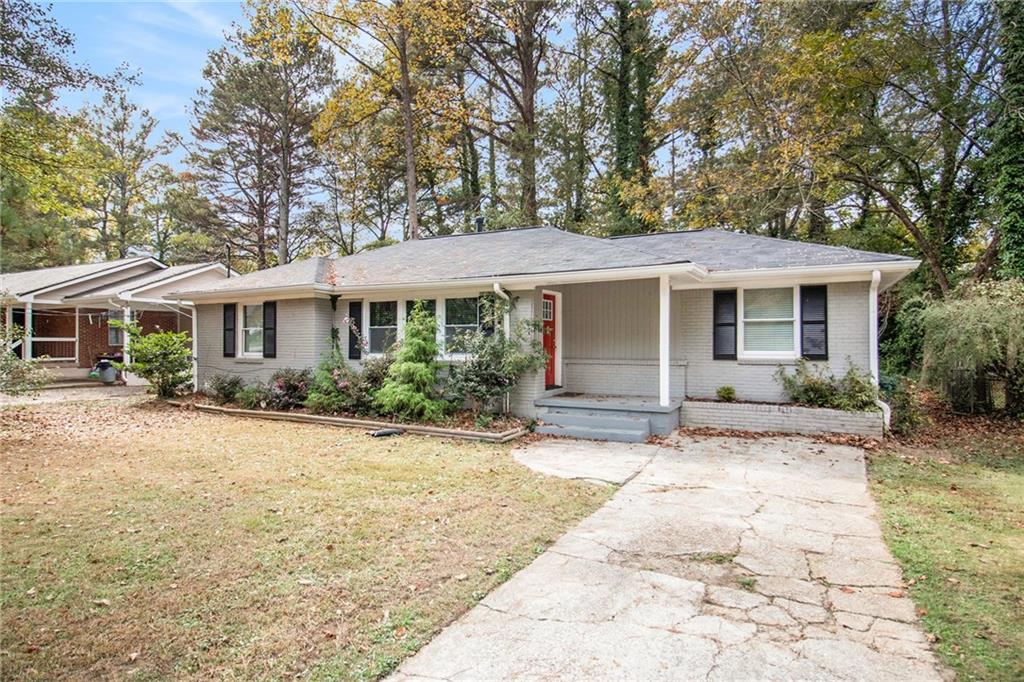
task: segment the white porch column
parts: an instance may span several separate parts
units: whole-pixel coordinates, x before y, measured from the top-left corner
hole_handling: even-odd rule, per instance
[[[25,303],[25,339],[23,344],[24,350],[23,358],[26,360],[31,360],[33,356],[32,353],[33,347],[32,343],[33,337],[33,321],[32,319],[33,305],[31,301]]]
[[[879,386],[878,309],[878,291],[880,280],[880,271],[873,271],[869,292],[869,364],[872,381],[875,386]]]
[[[659,279],[659,401],[661,406],[668,406],[670,402],[670,354],[671,342],[670,331],[671,290],[669,276],[663,274]]]
[[[130,364],[130,337],[126,328],[123,332],[123,344],[122,348],[123,356],[123,361],[125,365]],[[130,306],[124,306],[122,309],[123,314],[122,319],[125,324],[130,324],[132,319],[131,308]]]
[[[76,366],[79,365],[79,355],[80,333],[80,322],[79,307],[76,305],[74,309],[75,313],[75,362]]]
[[[200,388],[198,381],[198,335],[197,306],[193,305],[188,308],[191,314],[192,353],[193,388],[193,392],[199,392]]]

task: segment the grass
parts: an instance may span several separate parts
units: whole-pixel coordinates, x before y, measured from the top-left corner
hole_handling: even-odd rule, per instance
[[[882,510],[883,528],[888,543],[903,569],[927,630],[936,637],[935,647],[961,680],[1024,680],[1024,425],[994,422],[973,429],[968,419],[958,424],[946,422],[942,429],[918,442],[896,445],[871,456],[869,471],[873,490]]]
[[[374,439],[357,430],[182,412],[139,400],[10,408],[0,411],[0,498],[3,504],[0,663],[5,678],[254,678],[373,679],[383,676],[445,625],[526,564],[576,521],[600,506],[612,489],[539,476],[513,462],[507,446],[413,437]]]

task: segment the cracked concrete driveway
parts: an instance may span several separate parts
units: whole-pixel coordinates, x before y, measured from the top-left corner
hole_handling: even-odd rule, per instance
[[[517,460],[547,474],[623,484],[614,497],[401,666],[394,678],[411,680],[558,679],[808,679],[933,680],[945,677],[917,620],[914,606],[901,587],[901,572],[883,543],[867,487],[863,454],[859,449],[792,438],[748,439],[675,437],[668,447],[551,440],[537,442],[515,451]]]

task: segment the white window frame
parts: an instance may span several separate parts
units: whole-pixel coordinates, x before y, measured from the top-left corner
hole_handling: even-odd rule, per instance
[[[438,341],[440,350],[443,357],[450,359],[463,359],[467,358],[467,354],[463,352],[450,352],[447,347],[447,336],[446,332],[448,326],[469,327],[469,325],[455,324],[449,325],[447,321],[447,300],[475,299],[477,302],[476,308],[477,318],[475,329],[480,330],[482,324],[480,310],[480,294],[475,295],[457,296],[446,297],[439,300],[439,305],[443,305],[443,314],[438,315],[441,319],[441,323],[438,330]]]
[[[762,285],[743,288],[737,288],[737,360],[794,360],[800,357],[800,326],[798,322],[801,318],[799,290],[799,285],[794,285],[790,287],[780,286]],[[793,327],[793,351],[748,351],[745,347],[745,315],[744,290],[777,289],[787,289],[791,289],[793,300],[793,318],[779,318],[759,319],[758,322],[791,322]]]
[[[245,335],[246,329],[256,329],[256,327],[247,328],[245,325],[245,309],[247,306],[252,307],[260,307],[262,313],[263,301],[256,303],[238,303],[236,312],[237,340],[237,349],[239,357],[250,358],[263,358],[263,350],[262,345],[259,351],[245,351]],[[264,326],[259,327],[261,331],[265,329],[265,319]]]
[[[363,322],[360,328],[360,332],[364,334],[366,342],[366,351],[365,355],[368,357],[382,357],[384,353],[371,351],[371,325],[370,327],[372,305],[376,303],[389,303],[394,302],[396,305],[396,320],[395,341],[400,342],[404,337],[405,315],[404,316],[405,298],[379,298],[377,299],[364,299]],[[386,327],[376,327],[379,329]]]

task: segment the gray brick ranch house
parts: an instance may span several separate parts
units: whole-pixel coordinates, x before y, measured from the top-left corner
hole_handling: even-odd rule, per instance
[[[543,418],[547,432],[635,441],[683,424],[799,430],[859,431],[864,427],[830,414],[825,425],[803,424],[797,409],[760,405],[786,399],[774,374],[779,365],[792,365],[801,356],[840,375],[852,362],[878,380],[877,296],[920,265],[906,257],[715,230],[700,230],[600,239],[545,227],[424,238],[341,258],[316,257],[178,292],[197,306],[196,347],[199,387],[217,373],[233,373],[248,379],[266,379],[279,367],[313,367],[330,347],[333,326],[346,331],[350,318],[368,341],[368,354],[379,353],[402,335],[407,312],[416,300],[428,300],[436,312],[438,342],[479,323],[476,298],[492,294],[512,299],[511,319],[540,320],[549,357],[547,368],[523,379],[511,398],[512,412]],[[713,411],[716,388],[729,384],[749,407],[728,413]],[[366,359],[357,338],[349,338],[348,356],[355,365]],[[458,363],[457,352],[444,358]]]

